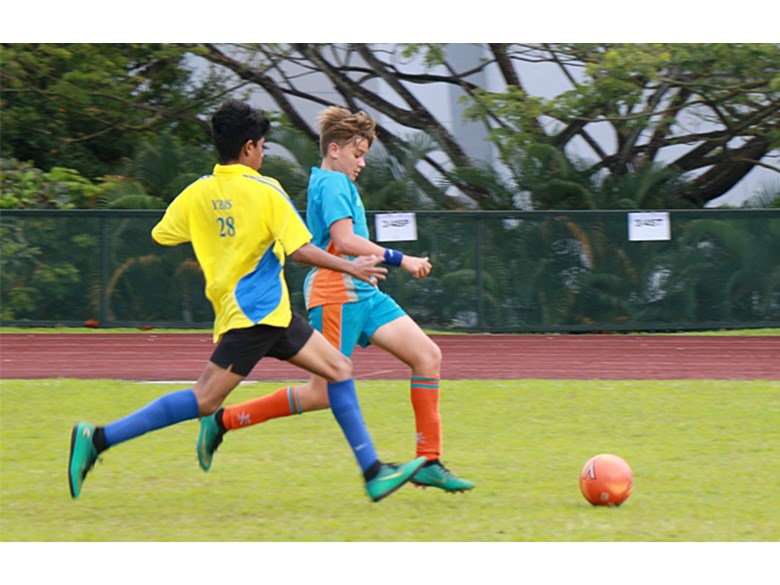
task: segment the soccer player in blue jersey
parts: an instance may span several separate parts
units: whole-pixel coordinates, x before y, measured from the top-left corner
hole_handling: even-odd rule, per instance
[[[325,267],[315,267],[308,274],[303,288],[310,323],[347,356],[351,356],[355,346],[372,344],[388,352],[410,367],[411,400],[415,416],[417,457],[425,457],[426,464],[410,481],[421,487],[435,487],[448,492],[468,491],[476,487],[473,482],[458,477],[441,464],[442,428],[439,410],[439,389],[442,357],[440,349],[389,295],[356,279]],[[334,257],[348,258],[364,255],[382,256],[386,265],[399,267],[418,279],[426,278],[432,268],[429,259],[403,254],[370,241],[365,212],[355,181],[366,164],[365,157],[375,138],[375,121],[364,112],[353,113],[344,108],[333,106],[324,110],[319,118],[322,162],[320,167],[312,169],[308,188],[307,223],[315,244]],[[326,381],[315,375],[305,385],[284,387],[264,397],[225,407],[213,415],[202,419],[198,450],[208,452],[208,465],[225,432],[280,417],[327,408],[329,404]],[[209,445],[203,437],[218,437]]]
[[[366,489],[371,500],[379,501],[406,483],[425,461],[422,457],[400,466],[380,462],[363,420],[354,385],[351,361],[300,317],[292,312],[283,269],[286,257],[305,264],[335,270],[371,287],[387,273],[376,256],[364,255],[352,261],[325,253],[310,241],[312,237],[280,183],[257,172],[262,163],[265,136],[271,125],[262,113],[241,102],[229,100],[212,116],[212,133],[220,159],[212,175],[200,178],[179,194],[151,232],[154,242],[170,246],[190,242],[206,278],[206,295],[215,309],[214,340],[217,346],[199,379],[192,388],[169,393],[130,415],[103,426],[81,421],[72,428],[68,473],[71,496],[78,499],[86,476],[101,453],[117,444],[183,421],[211,415],[263,357],[269,356],[289,362],[325,380],[325,395],[364,475]],[[203,465],[205,453],[198,451]]]

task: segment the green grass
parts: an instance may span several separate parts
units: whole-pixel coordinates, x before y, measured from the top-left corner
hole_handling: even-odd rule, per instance
[[[441,407],[445,436],[445,462],[456,472],[478,483],[473,493],[453,495],[407,487],[376,505],[365,496],[355,461],[329,411],[281,419],[228,435],[208,474],[199,469],[194,449],[199,423],[191,420],[110,449],[87,478],[80,500],[71,501],[65,474],[71,426],[80,418],[103,424],[130,412],[178,386],[113,381],[1,380],[2,541],[75,542],[368,542],[777,542],[780,530],[780,381],[449,381],[444,384]],[[362,409],[380,454],[385,460],[404,461],[413,457],[413,419],[405,382],[359,382]],[[629,500],[620,508],[594,508],[579,494],[578,475],[587,458],[603,451],[623,456],[634,469],[635,489]],[[253,383],[240,386],[227,401],[233,403],[274,390],[277,384]]]

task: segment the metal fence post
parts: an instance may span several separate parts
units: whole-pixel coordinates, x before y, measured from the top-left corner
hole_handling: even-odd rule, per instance
[[[110,267],[109,248],[107,231],[107,216],[101,214],[99,218],[100,265],[100,292],[99,315],[99,320],[101,324],[107,324],[108,318],[107,304],[108,284]]]

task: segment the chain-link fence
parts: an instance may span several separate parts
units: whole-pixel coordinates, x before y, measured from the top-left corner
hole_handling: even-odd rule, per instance
[[[501,332],[533,332],[625,330],[667,330],[780,326],[780,209],[674,211],[646,213],[615,211],[496,212],[416,211],[417,240],[385,243],[410,254],[430,256],[434,269],[429,277],[419,282],[396,268],[381,285],[424,327],[431,329]],[[190,245],[166,248],[152,244],[150,230],[163,214],[159,211],[78,211],[4,210],[0,215],[1,232],[0,309],[3,325],[83,325],[87,319],[95,319],[103,326],[210,328],[213,313],[204,295],[204,280]],[[295,309],[303,313],[301,286],[308,267],[289,262],[286,271]],[[373,238],[376,213],[368,212]]]

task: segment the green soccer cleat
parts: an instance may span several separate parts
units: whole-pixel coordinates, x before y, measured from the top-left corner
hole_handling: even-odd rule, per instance
[[[200,419],[200,430],[196,447],[199,463],[202,469],[207,472],[210,469],[214,453],[222,442],[225,432],[218,425],[215,419],[216,413]]]
[[[369,496],[373,502],[377,502],[391,494],[408,482],[414,475],[425,463],[425,458],[421,457],[407,463],[400,465],[382,463],[378,473],[375,477],[366,482],[366,489]]]
[[[93,467],[98,457],[98,453],[93,443],[93,438],[96,426],[86,422],[81,422],[74,426],[72,431],[68,472],[69,486],[71,495],[74,499],[79,497],[83,483],[87,474]]]
[[[415,486],[423,488],[429,487],[434,487],[439,488],[447,492],[464,492],[473,489],[476,483],[459,478],[452,473],[437,460],[433,460],[427,464],[415,474],[411,481]]]

